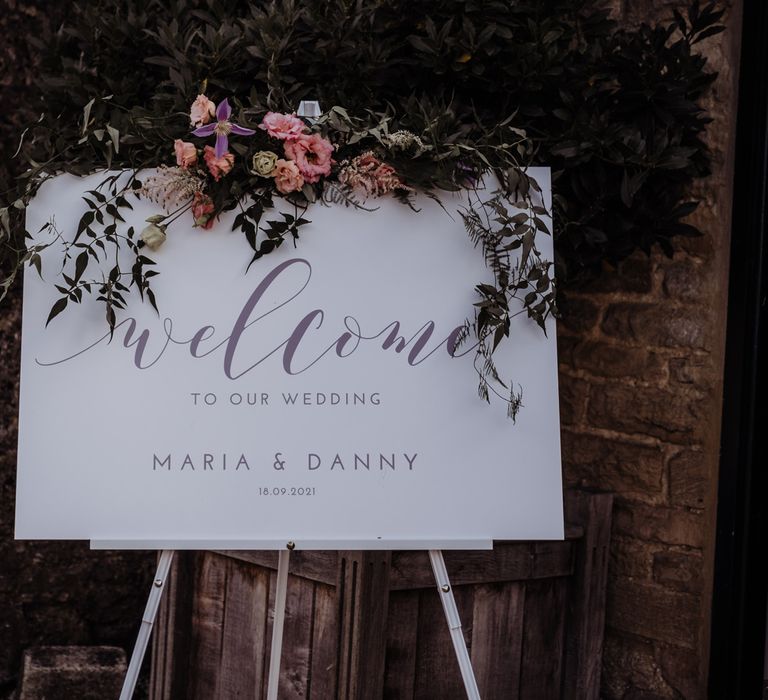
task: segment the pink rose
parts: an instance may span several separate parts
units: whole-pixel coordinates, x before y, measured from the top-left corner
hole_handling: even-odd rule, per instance
[[[215,115],[215,104],[204,95],[200,94],[191,105],[190,114],[190,121],[192,126],[199,127],[210,122]]]
[[[298,139],[285,142],[285,152],[287,157],[295,161],[306,182],[315,183],[323,176],[330,175],[332,162],[331,156],[334,146],[328,141],[316,133],[307,135],[302,135]]]
[[[277,159],[272,175],[274,177],[276,186],[279,192],[286,194],[300,190],[304,184],[304,179],[296,163],[282,159]]]
[[[210,146],[204,146],[204,160],[209,171],[216,181],[231,171],[234,164],[234,155],[228,152],[224,153],[221,158],[216,158],[215,149]]]
[[[194,196],[192,211],[195,225],[204,229],[210,229],[214,224],[215,220],[213,216],[215,209],[214,204],[210,197],[197,191]]]
[[[197,151],[195,145],[189,142],[185,142],[177,138],[174,142],[174,146],[177,165],[185,169],[194,166],[197,162]]]
[[[271,137],[283,140],[292,140],[297,138],[302,135],[306,128],[304,122],[293,114],[288,114],[268,112],[263,119],[259,126],[262,130],[266,130]]]

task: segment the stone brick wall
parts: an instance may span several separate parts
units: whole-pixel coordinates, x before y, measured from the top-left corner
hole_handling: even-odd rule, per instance
[[[704,200],[694,219],[706,236],[682,242],[674,258],[636,256],[589,287],[570,294],[559,333],[563,453],[566,483],[611,490],[617,494],[612,553],[603,685],[606,699],[704,698],[719,429],[731,193],[730,189],[740,11],[736,0],[727,17],[728,31],[703,46],[720,75],[709,105],[715,119],[708,133],[715,155],[713,176],[701,185],[697,195]],[[35,644],[131,644],[151,575],[152,559],[144,555],[89,552],[85,544],[15,543],[13,533],[20,301],[18,294],[0,313],[0,521],[0,698],[8,698],[16,682],[23,647]],[[24,40],[25,32],[34,32],[36,23],[51,20],[34,8],[42,3],[0,0],[0,26],[6,39],[0,49],[0,91],[4,104],[24,105],[24,88],[35,59]],[[628,22],[670,16],[672,7],[685,7],[681,0],[616,0],[616,13]],[[15,135],[25,116],[15,111],[13,122],[0,117],[0,185],[9,177],[7,159],[15,147]]]
[[[727,32],[700,45],[719,76],[708,104],[714,119],[706,137],[714,151],[713,176],[700,184],[694,195],[703,201],[692,220],[706,235],[680,242],[673,260],[660,254],[635,256],[591,285],[569,294],[559,337],[564,476],[568,484],[611,490],[616,493],[602,692],[609,699],[705,698],[706,678],[725,327],[732,167],[741,4],[728,2]],[[629,0],[614,3],[617,15],[627,23],[670,17],[674,6],[682,10],[689,3],[678,0]]]

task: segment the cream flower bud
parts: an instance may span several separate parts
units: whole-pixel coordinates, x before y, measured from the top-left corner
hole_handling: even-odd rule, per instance
[[[156,224],[152,223],[143,229],[140,238],[148,248],[154,251],[158,250],[166,240],[165,226],[159,226]]]
[[[278,157],[276,153],[269,151],[259,151],[253,156],[252,163],[252,172],[257,175],[263,177],[269,177],[273,176]]]

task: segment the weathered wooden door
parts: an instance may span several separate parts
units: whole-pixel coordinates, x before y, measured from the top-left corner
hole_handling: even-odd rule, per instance
[[[498,542],[492,552],[445,552],[445,557],[483,700],[598,699],[612,496],[569,491],[566,500],[567,539],[562,542]],[[426,552],[297,552],[292,555],[280,682],[280,699],[310,698],[314,700],[459,699],[464,697],[460,675]],[[158,621],[153,652],[151,700],[261,699],[265,696],[277,562],[276,552],[191,552],[178,555]]]

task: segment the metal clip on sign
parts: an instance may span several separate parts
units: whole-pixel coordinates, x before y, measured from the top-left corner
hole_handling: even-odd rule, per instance
[[[305,118],[311,123],[315,123],[322,113],[319,102],[317,101],[308,101],[302,100],[296,112],[297,116]]]

